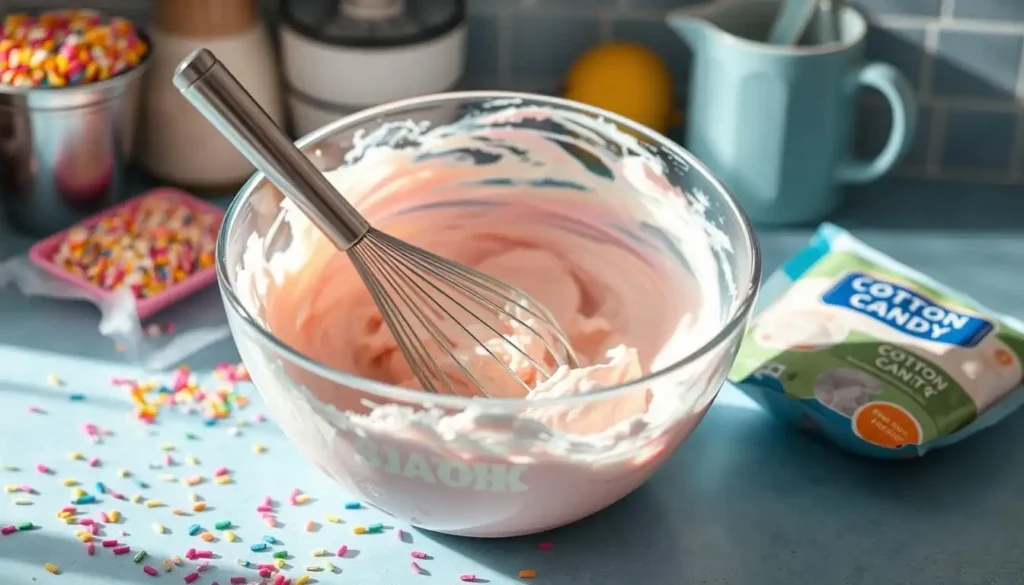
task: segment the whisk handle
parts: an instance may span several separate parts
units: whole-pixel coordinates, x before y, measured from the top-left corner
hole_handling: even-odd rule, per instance
[[[221,132],[246,158],[287,196],[293,200],[319,229],[340,249],[346,250],[357,243],[370,229],[370,224],[333,186],[322,173],[293,143],[217,57],[209,49],[199,48],[183,60],[174,71],[173,82],[183,96]]]

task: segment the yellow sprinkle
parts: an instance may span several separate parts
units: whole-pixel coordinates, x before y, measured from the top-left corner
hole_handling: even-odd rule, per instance
[[[269,517],[264,520],[265,524],[269,527],[276,527],[276,523],[274,519]]]
[[[302,575],[293,581],[293,585],[306,585],[310,582],[311,578],[309,575]]]
[[[358,526],[354,528],[353,529],[353,533],[358,534],[363,534],[367,532],[367,531],[366,527],[362,526]]]
[[[307,494],[303,493],[304,494],[300,494],[295,497],[295,502],[298,504],[305,504],[309,502],[310,498],[311,497]]]
[[[130,473],[127,469],[123,468],[121,468],[117,470],[117,474],[120,478],[124,478],[129,477]]]
[[[80,483],[77,479],[71,478],[66,478],[68,479],[64,479],[62,483],[66,487],[74,487],[80,485]]]
[[[340,517],[339,517],[335,515],[326,515],[326,520],[331,523],[340,523],[341,521]]]
[[[156,499],[150,499],[145,501],[145,506],[148,508],[154,508],[163,506],[162,500]]]
[[[172,569],[172,561],[169,559],[164,559],[162,562],[162,566],[165,571],[166,572],[170,572]]]
[[[186,464],[194,466],[198,465],[199,463],[198,459],[195,457],[190,455],[188,456],[187,456],[185,460]]]
[[[173,451],[175,450],[175,446],[169,443],[165,443],[160,446],[160,448],[164,451]]]
[[[209,542],[213,541],[214,537],[211,533],[208,532],[204,532],[200,534],[200,538],[204,541]]]
[[[72,498],[75,499],[85,496],[86,494],[85,490],[84,490],[80,488],[75,488],[72,492]]]
[[[184,563],[179,555],[174,555],[171,559],[174,564],[178,566],[180,566]]]
[[[234,532],[229,530],[223,533],[224,538],[228,541],[230,542],[234,542],[236,540],[236,536]]]
[[[131,498],[132,502],[137,504],[142,502],[144,498],[141,494],[134,494]]]
[[[531,569],[523,569],[525,570],[520,570],[518,574],[519,578],[524,579],[533,579],[536,575],[536,571]]]
[[[157,534],[162,534],[166,531],[163,525],[159,523],[153,523],[152,527],[154,532],[159,533]]]
[[[68,452],[67,456],[69,460],[82,460],[85,458],[83,454],[79,452]]]
[[[120,517],[120,512],[116,509],[108,512],[108,518],[110,523],[115,523],[119,521]]]
[[[185,479],[186,485],[190,486],[194,486],[200,484],[205,480],[202,476],[195,475],[197,476],[191,476]]]
[[[220,476],[216,476],[215,482],[222,485],[229,484],[232,482],[231,476],[227,475]]]
[[[14,504],[16,505],[20,505],[24,506],[27,505],[31,505],[34,503],[33,502],[27,499],[21,498],[22,499],[18,499],[14,500]]]
[[[321,549],[314,549],[311,554],[316,557],[326,556],[328,553],[327,549],[319,548]]]
[[[256,454],[260,454],[265,452],[266,451],[266,447],[264,445],[260,444],[254,444],[252,447],[252,452]]]
[[[55,386],[59,386],[63,385],[63,381],[55,374],[50,373],[47,377],[47,381],[49,385]]]
[[[323,570],[322,566],[315,564],[310,564],[305,567],[305,570],[313,572],[318,572]]]
[[[280,569],[285,567],[286,563],[287,562],[283,559],[274,559],[274,563],[277,568]]]
[[[77,538],[83,542],[89,542],[93,539],[92,534],[87,531],[80,531],[76,534]]]
[[[329,561],[324,561],[323,564],[324,569],[331,572],[335,571],[335,566]]]
[[[68,516],[62,519],[66,523],[64,524],[72,525],[77,523],[77,519],[71,516]]]
[[[50,573],[56,575],[60,574],[60,569],[55,565],[48,562],[44,564],[44,569]]]
[[[19,486],[10,484],[4,486],[4,491],[8,493],[14,493],[18,491],[19,490]]]
[[[172,474],[164,473],[159,476],[160,481],[171,482],[176,482],[177,478]]]
[[[59,519],[63,519],[72,516],[72,512],[63,510],[60,510],[56,512],[56,517]]]

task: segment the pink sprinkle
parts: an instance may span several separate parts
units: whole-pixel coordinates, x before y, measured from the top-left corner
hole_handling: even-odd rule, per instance
[[[261,578],[269,578],[271,574],[271,570],[265,568],[259,570],[258,573]]]
[[[64,506],[61,510],[61,512],[65,513],[69,513],[73,514],[77,512],[77,510],[75,506]]]
[[[253,422],[257,422],[258,423],[263,422],[266,420],[263,414],[261,413],[256,413],[252,418]]]
[[[247,578],[243,576],[234,576],[230,578],[230,583],[234,585],[245,585]]]
[[[400,529],[396,529],[395,533],[396,537],[400,541],[404,539],[404,532],[403,530],[399,528]]]
[[[85,545],[86,551],[89,556],[93,556],[95,553],[95,546],[93,542],[86,542]]]
[[[263,505],[268,506],[273,506],[273,501],[270,495],[264,497]]]
[[[105,523],[110,523],[109,517],[106,512],[101,511],[100,513],[101,521]]]
[[[410,553],[411,557],[418,559],[427,559],[428,557],[429,556],[425,553],[420,551],[413,551]]]
[[[269,563],[262,563],[257,565],[257,569],[262,570],[266,570],[273,571],[277,568],[276,565]]]
[[[282,585],[284,581],[284,576],[280,574],[278,574],[274,580],[273,583],[275,585]]]
[[[100,466],[100,459],[97,457],[93,457],[88,460],[88,465],[91,467],[96,467]]]
[[[142,570],[148,575],[153,576],[157,576],[158,574],[157,570],[153,567],[149,565],[145,565]]]
[[[106,540],[102,540],[102,546],[105,548],[109,548],[118,546],[118,541],[115,539],[110,539]]]
[[[34,494],[37,492],[32,487],[26,484],[19,486],[19,491],[30,494]]]
[[[172,456],[168,453],[164,455],[164,463],[169,466],[174,465],[174,460]]]
[[[338,548],[337,553],[336,553],[338,557],[344,557],[348,550],[348,549],[347,545],[342,545]]]
[[[197,550],[193,552],[195,558],[201,558],[208,559],[213,557],[213,552],[210,550]]]
[[[275,520],[275,518],[274,514],[265,512],[261,514],[261,518],[265,519],[266,520],[271,520],[271,521]]]
[[[83,526],[87,526],[95,524],[95,522],[92,518],[84,517],[86,518],[82,518],[77,522]]]
[[[214,473],[215,476],[222,476],[227,475],[231,472],[230,471],[227,467],[222,466],[218,468],[217,468]]]
[[[27,410],[32,413],[43,414],[45,414],[45,410],[38,406],[34,405],[30,405]]]
[[[119,492],[109,492],[109,495],[114,498],[121,500],[126,500],[125,496]]]
[[[99,431],[98,427],[94,423],[88,422],[83,424],[83,429],[87,435],[98,435]]]
[[[200,576],[198,572],[192,572],[186,575],[185,575],[183,579],[185,583],[190,584],[197,580]]]
[[[41,463],[36,465],[36,467],[37,471],[41,473],[48,474],[52,472],[52,471],[49,467]]]
[[[4,536],[8,535],[17,531],[16,526],[12,525],[7,525],[0,529],[0,534],[4,535]]]
[[[266,505],[261,505],[256,508],[257,512],[266,513],[272,512],[273,510],[274,509],[270,506]]]
[[[99,529],[99,525],[94,523],[94,524],[89,525],[88,529],[90,533],[94,536],[98,534]]]
[[[210,563],[206,561],[202,561],[197,565],[196,570],[199,572],[203,572],[209,569],[211,565]]]
[[[471,582],[476,581],[476,576],[473,574],[463,574],[459,576],[459,580],[466,582]]]
[[[417,573],[422,573],[422,568],[415,562],[411,562],[410,566],[413,571]]]
[[[186,551],[185,556],[185,558],[191,560],[195,559],[197,554],[197,550],[194,548],[190,548]]]
[[[112,552],[116,555],[121,555],[126,554],[131,551],[129,546],[120,546],[113,548]]]
[[[553,543],[546,541],[539,543],[538,548],[543,551],[550,551],[554,550],[554,546]]]

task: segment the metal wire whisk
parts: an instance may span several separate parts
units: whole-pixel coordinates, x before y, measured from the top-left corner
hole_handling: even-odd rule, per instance
[[[547,378],[555,365],[578,366],[578,359],[549,312],[525,293],[484,274],[376,230],[334,187],[306,156],[289,139],[211,51],[199,48],[179,64],[174,75],[174,84],[184,96],[299,208],[339,250],[345,251],[358,272],[416,379],[425,391],[460,394],[459,378],[489,397],[481,372],[492,360],[525,389],[534,381],[516,371],[533,372]]]

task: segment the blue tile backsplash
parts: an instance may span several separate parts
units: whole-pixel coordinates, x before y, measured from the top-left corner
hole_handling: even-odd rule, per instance
[[[1024,183],[1024,0],[849,0],[872,21],[867,40],[867,59],[887,61],[904,73],[916,89],[921,107],[918,134],[899,171],[906,174]],[[469,53],[464,87],[558,92],[568,67],[586,48],[605,40],[622,39],[646,43],[667,62],[676,80],[678,100],[685,111],[685,90],[690,59],[689,50],[662,22],[666,10],[724,0],[467,0],[470,13]],[[889,131],[890,112],[878,95],[866,95],[859,100],[857,126],[851,148],[856,156],[870,157],[881,149]],[[114,10],[143,19],[152,0],[0,0],[0,8],[78,4]],[[278,1],[262,0],[269,10]]]

